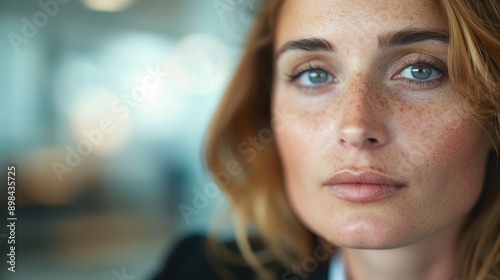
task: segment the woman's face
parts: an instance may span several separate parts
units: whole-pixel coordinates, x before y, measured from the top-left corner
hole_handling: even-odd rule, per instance
[[[273,92],[273,111],[277,143],[284,168],[285,183],[291,204],[302,221],[312,230],[336,245],[354,248],[392,248],[404,246],[460,224],[476,202],[481,192],[488,153],[492,146],[484,130],[467,111],[464,102],[452,89],[447,77],[447,23],[437,0],[375,0],[319,0],[309,1],[289,0],[284,3],[279,17],[275,50],[275,76]]]

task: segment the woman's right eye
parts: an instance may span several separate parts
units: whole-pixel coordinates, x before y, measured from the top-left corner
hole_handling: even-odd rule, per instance
[[[330,74],[326,71],[322,69],[308,69],[292,77],[291,76],[291,81],[298,83],[300,87],[317,87],[327,83],[334,82],[335,78]]]

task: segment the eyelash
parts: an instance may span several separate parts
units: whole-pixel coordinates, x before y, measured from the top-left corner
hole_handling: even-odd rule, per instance
[[[423,89],[433,88],[437,86],[441,83],[448,77],[447,70],[442,67],[438,62],[433,59],[429,58],[421,57],[420,56],[414,61],[410,61],[406,62],[401,66],[400,70],[395,76],[399,75],[407,68],[411,66],[424,66],[429,67],[438,72],[439,76],[436,78],[429,80],[421,81],[412,79],[408,79],[402,78],[408,85]]]
[[[336,79],[334,75],[330,74],[330,72],[317,64],[313,62],[309,62],[306,66],[299,67],[295,70],[293,72],[295,73],[289,74],[285,74],[287,78],[287,82],[291,84],[292,84],[304,74],[310,71],[314,71],[316,70],[323,71],[327,73],[335,79]],[[326,84],[321,84],[317,86],[309,86],[299,85],[296,87],[298,87],[302,90],[308,93],[318,91],[329,85],[329,83],[324,83]]]
[[[448,77],[447,70],[442,67],[438,62],[433,59],[429,58],[422,57],[418,57],[413,61],[409,61],[404,63],[400,68],[397,74],[392,77],[400,75],[404,70],[411,66],[424,66],[429,67],[438,72],[439,76],[436,78],[430,80],[420,81],[415,79],[399,78],[410,86],[415,87],[421,89],[426,89],[433,88],[437,86],[441,83]],[[320,66],[315,66],[311,61],[304,67],[300,67],[294,71],[297,74],[286,74],[287,79],[288,83],[292,84],[303,75],[308,72],[317,70],[326,72],[328,75],[332,76],[335,81],[336,77],[326,70]],[[302,90],[309,92],[312,92],[320,90],[324,87],[329,85],[331,83],[326,83],[315,86],[307,86],[299,85],[298,87]]]
[[[295,73],[287,74],[285,75],[291,80],[297,79],[299,77],[304,73],[308,71],[314,70],[318,70],[327,71],[319,66],[315,66],[313,63],[315,62],[310,62],[305,66],[303,66],[299,67],[293,71]]]

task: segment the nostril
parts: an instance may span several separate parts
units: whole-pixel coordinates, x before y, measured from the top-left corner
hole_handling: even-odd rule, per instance
[[[373,144],[377,144],[378,142],[378,140],[374,138],[369,138],[367,139],[369,143]]]

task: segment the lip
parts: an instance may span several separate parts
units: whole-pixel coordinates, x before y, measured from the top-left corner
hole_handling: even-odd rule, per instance
[[[405,184],[387,175],[369,171],[357,172],[348,170],[337,173],[323,185],[330,190],[334,196],[346,201],[355,202],[360,202],[365,203],[378,201],[396,195],[407,186]]]

